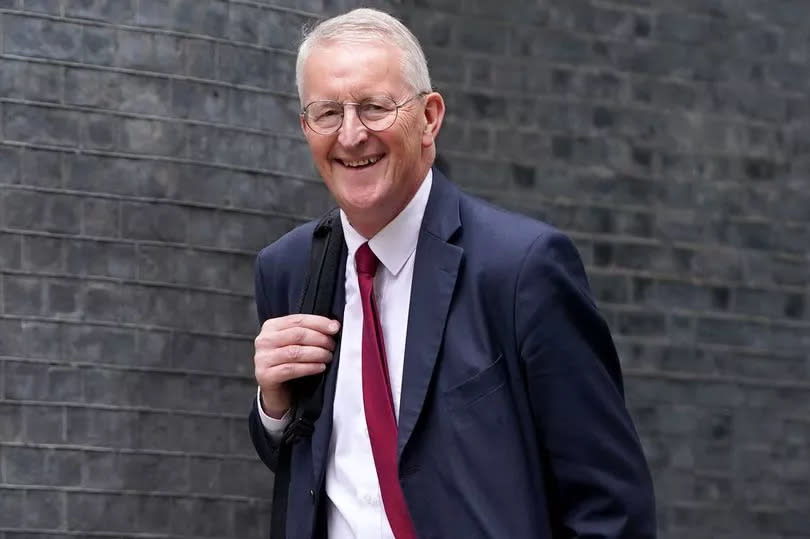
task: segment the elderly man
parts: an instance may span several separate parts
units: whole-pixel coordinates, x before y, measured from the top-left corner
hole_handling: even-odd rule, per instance
[[[446,109],[441,95],[432,91],[424,55],[415,37],[397,20],[376,10],[359,9],[321,23],[302,41],[297,58],[297,85],[302,106],[301,126],[320,174],[338,203],[345,246],[336,296],[338,320],[296,313],[309,267],[315,222],[297,228],[260,252],[256,266],[256,301],[262,328],[255,342],[255,374],[260,389],[250,418],[251,434],[261,459],[274,471],[294,402],[289,381],[326,372],[323,409],[311,437],[291,446],[283,530],[288,538],[487,538],[506,539],[611,538],[643,539],[655,537],[653,488],[640,444],[624,403],[619,362],[607,327],[594,305],[579,256],[569,239],[548,225],[491,206],[461,192],[433,167],[436,140]]]

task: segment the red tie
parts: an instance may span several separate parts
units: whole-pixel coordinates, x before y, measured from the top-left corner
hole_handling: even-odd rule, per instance
[[[363,312],[362,353],[362,392],[367,426],[385,512],[395,539],[415,539],[416,535],[398,479],[397,429],[387,365],[382,330],[373,295],[373,281],[379,261],[365,242],[356,252],[355,258]]]

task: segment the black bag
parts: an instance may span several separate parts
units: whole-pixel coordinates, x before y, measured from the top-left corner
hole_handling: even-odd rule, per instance
[[[293,417],[290,423],[285,429],[280,444],[277,471],[274,482],[271,527],[271,539],[286,539],[286,518],[288,499],[292,446],[300,441],[311,437],[315,422],[320,415],[324,398],[324,385],[329,364],[327,370],[320,374],[296,379],[289,382],[291,386],[293,399]],[[344,246],[342,226],[340,220],[339,210],[335,208],[323,217],[314,230],[310,258],[310,267],[301,302],[298,312],[334,318],[332,311],[335,291],[339,281],[339,270]]]

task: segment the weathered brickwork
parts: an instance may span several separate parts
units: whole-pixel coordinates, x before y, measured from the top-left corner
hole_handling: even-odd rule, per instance
[[[254,457],[244,421],[252,393],[252,339],[256,326],[252,297],[252,262],[257,249],[331,205],[299,133],[294,82],[294,48],[303,24],[368,2],[345,0],[0,0],[0,539],[90,537],[247,538],[267,535],[272,477]],[[436,87],[445,95],[449,113],[439,142],[440,166],[465,188],[501,205],[550,221],[571,235],[585,260],[595,295],[614,333],[626,373],[627,396],[654,473],[662,539],[794,539],[810,537],[810,111],[810,9],[801,0],[682,0],[379,0],[370,4],[391,10],[411,26],[425,45]]]

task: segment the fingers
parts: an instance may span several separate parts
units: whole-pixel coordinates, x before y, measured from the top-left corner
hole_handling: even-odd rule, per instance
[[[305,314],[297,314],[267,320],[262,326],[261,330],[255,341],[254,365],[256,378],[263,391],[272,397],[284,392],[282,386],[286,381],[323,372],[327,363],[331,360],[335,345],[334,335],[339,331],[340,326],[338,322],[325,317]]]
[[[270,367],[287,363],[325,363],[331,360],[332,356],[332,350],[316,346],[296,345],[289,345],[278,348],[273,347],[265,348],[257,348],[255,356],[256,366],[261,366]]]
[[[293,326],[278,330],[273,330],[269,328],[265,328],[256,338],[255,343],[257,349],[266,348],[276,348],[295,345],[320,347],[333,352],[336,343],[330,334],[325,334],[317,330],[302,326]]]
[[[324,334],[333,335],[337,333],[340,327],[339,322],[322,316],[307,314],[296,314],[267,320],[262,327],[263,332],[266,328],[277,331],[290,328],[301,327],[310,329]]]
[[[285,363],[270,367],[264,372],[268,379],[272,379],[275,384],[282,384],[286,382],[298,378],[318,374],[324,372],[326,365],[325,363]]]

